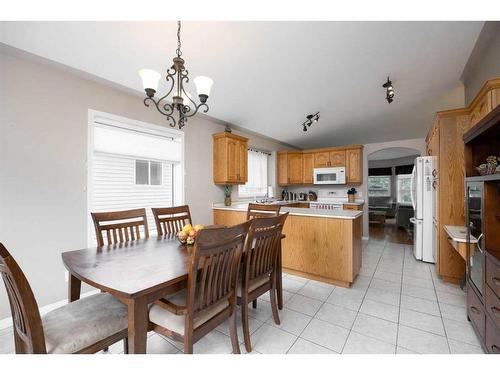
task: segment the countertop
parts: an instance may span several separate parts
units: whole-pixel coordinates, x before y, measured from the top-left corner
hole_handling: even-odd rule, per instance
[[[350,220],[355,219],[363,215],[363,211],[354,210],[328,209],[313,209],[309,208],[287,207],[283,207],[280,212],[289,212],[290,215],[302,216],[321,217],[332,218],[345,219]],[[225,210],[234,211],[242,211],[246,212],[248,207],[248,203],[236,203],[230,206],[226,206],[222,203],[213,204],[213,209]],[[293,201],[295,202],[282,203],[283,205],[295,203],[298,203],[298,201]]]
[[[458,242],[462,243],[466,243],[467,241],[467,231],[466,227],[461,226],[443,225],[444,229],[452,240]],[[472,236],[471,235],[470,242],[472,243],[476,243],[478,242],[476,238]]]

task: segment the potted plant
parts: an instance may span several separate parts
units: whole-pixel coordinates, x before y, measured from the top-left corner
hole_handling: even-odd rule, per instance
[[[232,185],[225,185],[224,188],[224,194],[225,198],[224,200],[225,206],[231,206],[232,202],[231,199],[231,195],[233,187]]]
[[[354,203],[355,201],[355,197],[357,192],[355,188],[352,188],[347,191],[348,198],[348,202],[350,203]]]

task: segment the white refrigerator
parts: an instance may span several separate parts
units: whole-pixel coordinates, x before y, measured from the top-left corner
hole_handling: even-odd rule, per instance
[[[416,157],[412,176],[411,193],[412,203],[414,210],[414,217],[410,219],[414,226],[414,255],[417,260],[421,260],[425,262],[436,263],[436,249],[435,242],[436,228],[434,224],[435,207],[436,201],[435,181],[437,174],[435,167],[435,157],[429,156],[424,157]]]

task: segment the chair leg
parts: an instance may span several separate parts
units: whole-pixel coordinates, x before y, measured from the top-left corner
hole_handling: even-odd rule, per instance
[[[184,354],[193,354],[193,344],[192,335],[186,334],[185,333],[184,340]]]
[[[252,350],[250,338],[249,324],[248,307],[248,302],[246,299],[242,299],[241,309],[242,311],[242,322],[243,332],[244,338],[245,348],[247,352],[251,352]]]
[[[280,320],[278,310],[277,300],[276,291],[276,280],[275,276],[274,274],[273,280],[270,291],[270,297],[272,310],[273,318],[275,324],[280,325]]]
[[[239,345],[237,332],[236,311],[235,309],[229,319],[230,336],[233,352],[233,354],[240,354],[240,350]]]
[[[123,342],[124,348],[124,354],[129,354],[128,345],[128,337],[124,338]]]
[[[255,310],[257,307],[257,299],[256,299],[252,301],[252,306]]]
[[[104,349],[103,347],[103,352],[107,352],[106,353],[109,351],[109,347],[105,347]]]

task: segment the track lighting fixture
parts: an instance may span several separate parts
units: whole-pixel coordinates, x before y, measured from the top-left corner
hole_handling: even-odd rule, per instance
[[[395,94],[394,89],[392,85],[392,81],[388,78],[390,77],[388,75],[387,80],[382,86],[383,87],[386,89],[386,99],[388,103],[390,103],[394,100],[394,96]]]
[[[308,127],[310,127],[311,126],[313,122],[318,122],[320,117],[319,112],[318,112],[314,114],[310,114],[306,116],[307,120],[306,121],[302,123],[304,133],[305,132],[306,132]]]

